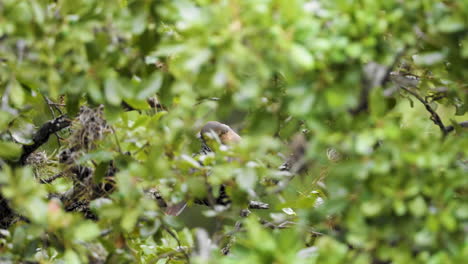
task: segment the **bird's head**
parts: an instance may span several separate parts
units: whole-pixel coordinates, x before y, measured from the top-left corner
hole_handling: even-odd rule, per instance
[[[241,138],[238,134],[227,125],[221,123],[216,121],[210,121],[205,124],[202,128],[200,132],[200,134],[201,138],[204,143],[208,143],[212,137],[209,135],[215,135],[218,137],[222,144],[229,145],[231,144],[240,142]]]

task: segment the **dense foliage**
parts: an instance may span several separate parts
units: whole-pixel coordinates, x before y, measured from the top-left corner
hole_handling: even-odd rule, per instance
[[[81,263],[411,263],[464,263],[468,258],[468,138],[466,132],[468,103],[468,1],[323,0],[122,0],[118,1],[84,0],[0,0],[0,262]],[[214,142],[215,153],[196,155],[201,146],[197,132],[210,119],[228,124],[242,136],[241,143],[227,147]],[[207,197],[209,202],[217,196],[222,185],[233,202],[225,206],[210,202],[205,206],[195,203]],[[164,214],[164,203],[174,205],[187,200],[188,206],[179,217]],[[288,159],[288,168],[280,167]]]

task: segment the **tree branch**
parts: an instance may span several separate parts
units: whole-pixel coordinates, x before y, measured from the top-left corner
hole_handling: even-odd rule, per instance
[[[455,127],[452,125],[448,125],[450,126],[446,126],[445,129],[445,130],[447,134],[455,130]],[[464,128],[468,128],[468,121],[466,121],[458,123],[459,126]]]
[[[50,135],[55,133],[66,127],[70,126],[71,122],[72,121],[65,116],[66,115],[62,115],[52,120],[47,122],[34,134],[33,139],[33,144],[29,145],[23,145],[23,153],[20,158],[19,162],[21,165],[25,165],[26,160],[29,156],[32,153],[45,143],[46,143],[50,136]]]
[[[186,259],[187,263],[190,263],[190,258],[186,251],[185,250],[182,246],[182,245],[176,234],[165,225],[163,223],[162,227],[169,235],[175,239],[178,245],[177,251],[182,253],[183,254],[185,259]]]
[[[269,204],[257,201],[251,201],[253,200],[249,201],[249,209],[269,209],[270,207],[270,205]]]
[[[445,137],[448,133],[447,129],[444,125],[440,117],[437,113],[427,101],[416,92],[410,89],[403,86],[400,86],[401,88],[413,96],[421,102],[425,107],[427,111],[431,114],[431,118],[430,118],[440,129],[443,134]],[[453,131],[453,126],[452,129]]]
[[[48,178],[42,179],[39,180],[39,183],[43,184],[47,184],[51,183],[57,179],[62,177],[64,176],[64,172],[61,172],[57,174]]]

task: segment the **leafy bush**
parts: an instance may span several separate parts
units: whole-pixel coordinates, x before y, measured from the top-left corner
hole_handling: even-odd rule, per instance
[[[468,1],[415,1],[227,0],[115,1],[74,1],[4,0],[0,2],[0,258],[1,262],[78,263],[395,263],[463,263],[468,257],[467,119]],[[215,136],[211,153],[197,154],[202,145],[196,135],[205,123],[213,119],[228,124],[243,137],[239,144],[224,146]],[[188,203],[180,216],[171,216],[166,209]],[[231,202],[219,203],[215,199],[225,192]]]

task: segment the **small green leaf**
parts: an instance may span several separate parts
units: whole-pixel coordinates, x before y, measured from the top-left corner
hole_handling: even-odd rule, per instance
[[[44,17],[44,11],[40,4],[36,1],[38,0],[31,0],[30,2],[32,9],[35,21],[39,24],[45,23],[44,22],[45,18]]]
[[[422,216],[426,213],[427,209],[427,206],[424,200],[421,196],[418,196],[418,197],[412,200],[409,204],[409,209],[412,214],[417,217],[421,217]]]
[[[150,106],[146,100],[139,100],[130,98],[126,98],[124,99],[125,103],[126,103],[134,109],[143,110],[151,109],[150,108]]]
[[[75,229],[74,230],[74,235],[75,239],[86,241],[90,241],[99,236],[100,232],[100,230],[97,224],[92,222],[84,222],[73,228]]]
[[[310,52],[304,47],[301,45],[297,44],[293,44],[291,48],[291,58],[295,64],[296,63],[298,66],[302,67],[307,70],[313,68],[314,64],[314,58]]]
[[[99,150],[97,151],[91,152],[87,154],[82,156],[77,162],[81,164],[87,161],[92,160],[96,162],[103,162],[112,160],[114,154],[113,153],[113,152],[103,150]]]
[[[394,205],[393,203],[395,213],[400,216],[404,215],[406,212],[406,207],[403,201],[399,199],[398,199],[394,201]]]
[[[106,100],[111,104],[116,106],[121,104],[122,99],[120,96],[119,89],[119,84],[116,79],[111,78],[109,79],[107,79],[105,83],[105,90]]]
[[[426,53],[414,55],[413,58],[414,62],[419,65],[426,65],[424,66],[432,65],[443,62],[445,60],[445,56],[443,53],[439,52],[433,52],[429,53]]]
[[[21,155],[22,151],[22,146],[18,144],[12,142],[8,142],[0,141],[0,158],[4,158],[10,160],[16,159],[17,158]]]
[[[144,84],[142,89],[139,92],[136,98],[140,100],[145,100],[157,93],[161,87],[161,86],[163,82],[163,78],[162,74],[158,73],[153,74]]]
[[[364,215],[372,217],[378,215],[382,209],[382,204],[377,201],[367,201],[361,204],[361,211],[362,211]]]
[[[446,17],[441,20],[437,26],[440,31],[446,33],[452,33],[460,31],[464,29],[465,29],[465,24],[462,19],[459,18],[453,15],[447,15]]]
[[[13,115],[8,112],[4,111],[0,111],[0,131],[1,131],[5,130],[10,122],[14,119],[14,115]]]
[[[80,259],[78,254],[72,250],[67,250],[64,256],[65,263],[74,264],[78,264],[82,263]]]
[[[249,168],[247,169],[237,169],[236,172],[236,181],[240,188],[246,191],[252,190],[256,184],[257,180],[257,176],[254,170],[254,169]]]
[[[132,230],[136,223],[139,215],[139,210],[135,209],[133,209],[126,212],[125,213],[122,219],[121,223],[121,227],[128,232],[129,232]]]
[[[10,83],[11,87],[10,96],[10,98],[12,102],[16,107],[21,108],[23,105],[25,101],[25,93],[23,89],[19,83],[15,80]]]

